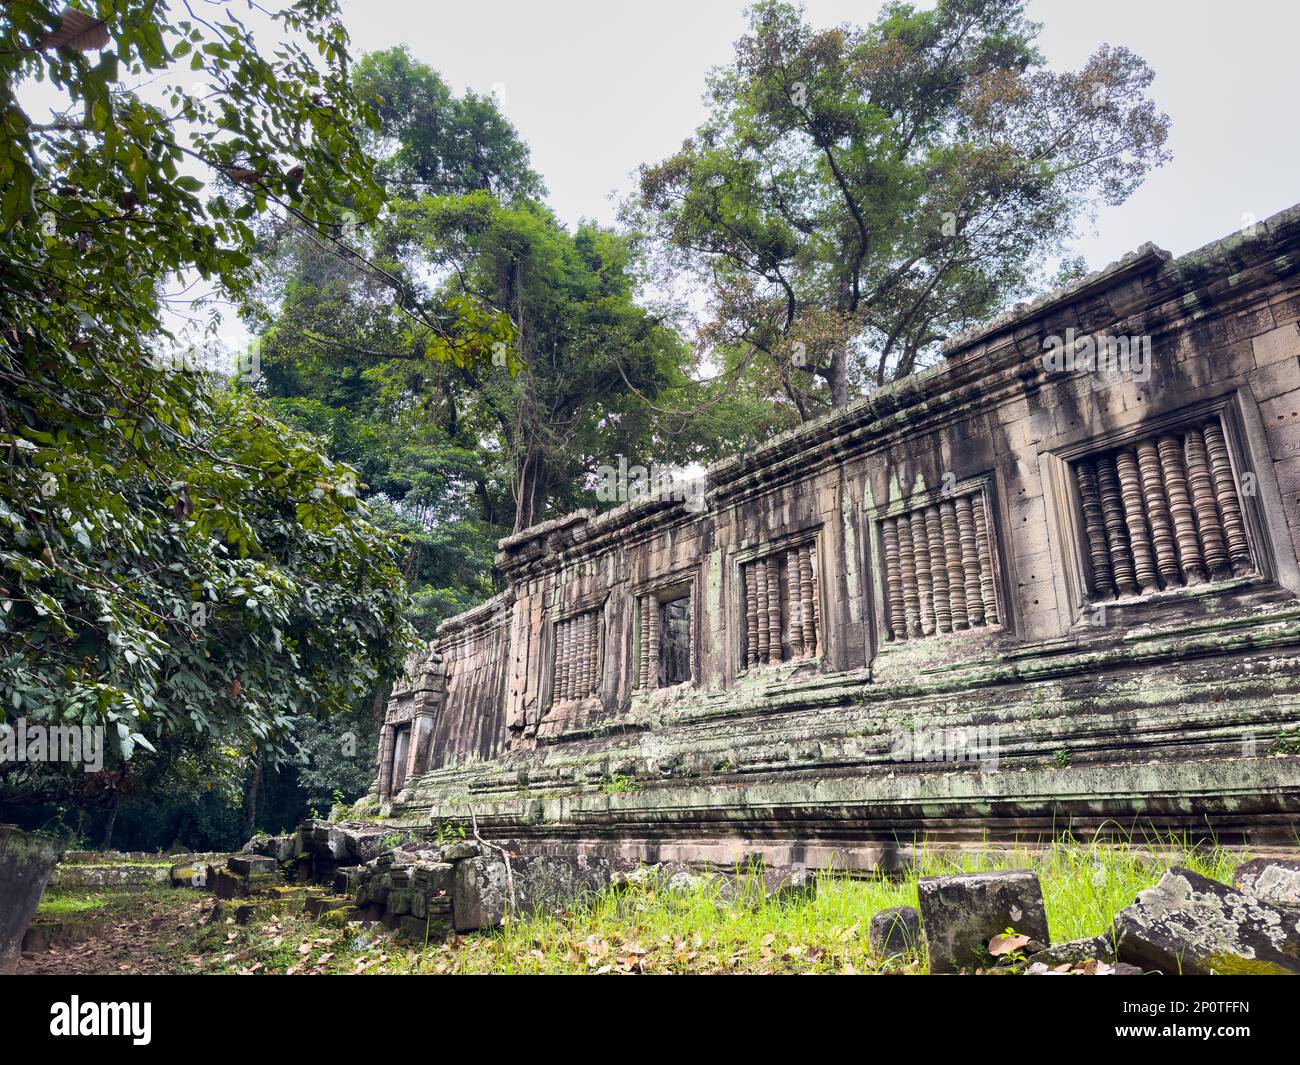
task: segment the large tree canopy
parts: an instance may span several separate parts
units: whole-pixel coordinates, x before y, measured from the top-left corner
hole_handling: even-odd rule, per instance
[[[330,0],[302,0],[275,16],[281,37],[272,56],[258,52],[249,33],[229,12],[210,23],[157,0],[103,0],[89,12],[18,0],[0,14],[0,185],[0,452],[0,696],[6,718],[107,728],[116,764],[145,747],[144,759],[208,758],[213,752],[281,751],[297,715],[344,709],[399,666],[406,644],[399,542],[376,527],[357,500],[357,474],[321,453],[314,439],[284,427],[257,397],[171,360],[167,289],[201,276],[237,305],[251,292],[255,219],[277,207],[332,242],[346,219],[377,214],[383,198],[358,135],[375,119],[353,91],[346,37]],[[11,796],[82,783],[47,766],[9,764],[0,781]],[[34,82],[55,90],[62,104],[47,120],[24,104]],[[449,346],[474,342],[454,321],[443,337]]]
[[[567,230],[538,199],[542,184],[529,165],[527,148],[490,99],[453,95],[435,72],[396,49],[367,56],[357,66],[355,87],[375,103],[380,125],[370,141],[392,210],[361,232],[369,264],[341,263],[299,226],[266,234],[275,265],[262,292],[263,363],[273,401],[288,418],[328,434],[334,454],[358,465],[372,491],[392,502],[392,516],[411,536],[410,571],[420,594],[424,626],[488,593],[493,540],[502,534],[589,501],[592,470],[622,454],[646,462],[698,454],[699,434],[669,435],[653,407],[656,400],[689,386],[690,352],[673,332],[634,302],[632,250],[627,240],[593,223]],[[510,316],[510,330],[498,335],[493,359],[431,359],[421,334],[395,304],[390,277],[422,307],[495,306]]]
[[[996,311],[1030,284],[1036,270],[1060,248],[1092,196],[1118,204],[1163,160],[1168,122],[1145,95],[1153,75],[1144,61],[1123,47],[1102,47],[1077,73],[1048,71],[1033,44],[1039,27],[1025,19],[1020,0],[941,0],[929,11],[894,2],[870,26],[816,29],[790,4],[766,0],[751,8],[749,32],[737,42],[734,61],[708,81],[709,119],[675,156],[643,169],[633,221],[658,239],[708,287],[712,316],[704,336],[736,367],[751,364],[733,353],[761,354],[774,395],[803,418],[847,402],[852,393],[912,372],[937,340]]]

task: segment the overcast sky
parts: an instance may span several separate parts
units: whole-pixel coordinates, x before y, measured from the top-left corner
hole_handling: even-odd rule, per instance
[[[416,56],[440,71],[456,91],[503,89],[504,110],[531,146],[534,164],[548,183],[551,206],[569,223],[584,217],[613,221],[612,195],[630,192],[635,167],[671,154],[702,120],[705,71],[730,59],[732,42],[743,30],[744,0],[491,0],[481,3],[398,0],[341,0],[356,48],[369,51],[406,42]],[[1300,1],[1283,0],[1031,0],[1028,14],[1043,25],[1040,46],[1053,69],[1076,69],[1100,43],[1124,44],[1145,58],[1157,72],[1152,95],[1172,119],[1172,162],[1153,174],[1124,206],[1102,209],[1074,248],[1094,270],[1149,239],[1178,255],[1300,200],[1300,142],[1294,108],[1300,99]],[[881,5],[871,0],[806,0],[807,13],[816,25],[870,22]]]

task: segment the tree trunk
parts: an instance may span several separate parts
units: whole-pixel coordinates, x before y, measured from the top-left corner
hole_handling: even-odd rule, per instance
[[[253,778],[251,783],[246,802],[247,822],[247,835],[251,838],[254,833],[258,799],[262,776],[262,761],[260,751],[256,758]]]
[[[829,367],[829,380],[831,391],[831,404],[834,409],[839,409],[847,405],[849,400],[848,381],[848,359],[847,352],[841,349],[835,351],[831,357]]]
[[[105,827],[104,839],[101,847],[102,851],[109,851],[111,847],[116,818],[118,813],[120,802],[120,794],[115,794],[111,805],[109,809],[108,816]]]
[[[532,526],[544,518],[547,469],[546,458],[537,450],[531,447],[525,454],[520,465],[514,533]]]

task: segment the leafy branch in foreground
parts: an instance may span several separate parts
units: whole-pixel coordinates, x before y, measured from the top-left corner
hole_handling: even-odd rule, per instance
[[[347,39],[331,0],[303,0],[271,16],[282,34],[272,55],[260,54],[247,27],[221,7],[211,20],[156,0],[101,2],[90,13],[19,0],[0,15],[0,442],[0,697],[5,715],[35,722],[107,726],[118,765],[142,746],[176,758],[211,748],[279,753],[300,713],[326,714],[349,705],[398,667],[407,643],[398,540],[375,526],[357,501],[357,473],[322,456],[314,439],[283,427],[254,395],[168,363],[167,285],[201,277],[225,300],[241,306],[255,280],[253,221],[267,212],[285,212],[335,241],[347,220],[377,215],[385,199],[357,135],[375,116],[352,90]],[[30,763],[0,771],[0,794],[40,794],[79,787],[77,775]],[[23,101],[52,87],[63,103],[48,122],[34,119]]]

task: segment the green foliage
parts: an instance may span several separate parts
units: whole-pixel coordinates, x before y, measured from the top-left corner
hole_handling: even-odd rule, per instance
[[[463,841],[467,838],[467,826],[462,822],[456,822],[448,820],[438,822],[435,831],[435,841],[440,846],[452,844]]]
[[[736,59],[709,80],[710,117],[673,157],[641,171],[640,198],[628,211],[632,222],[657,239],[672,264],[689,269],[710,291],[712,317],[702,337],[774,397],[802,418],[845,403],[852,393],[912,372],[945,336],[989,315],[1030,286],[1035,269],[1062,245],[1093,195],[1118,204],[1164,159],[1168,121],[1144,95],[1154,75],[1144,61],[1123,47],[1103,46],[1078,73],[1047,72],[1034,45],[1038,27],[1025,19],[1021,0],[940,0],[930,11],[891,2],[868,27],[813,28],[790,3],[764,0],[751,8],[749,31],[736,45]]]
[[[867,930],[874,914],[898,905],[918,906],[917,881],[922,877],[1007,869],[1031,869],[1040,879],[1053,942],[1096,936],[1112,926],[1115,914],[1156,883],[1169,864],[1179,864],[1226,884],[1246,854],[1220,847],[1192,847],[1175,838],[1087,845],[1065,836],[1043,850],[1000,851],[941,850],[922,847],[915,864],[900,875],[848,876],[832,869],[818,873],[814,894],[792,898],[767,897],[760,880],[737,868],[739,891],[730,890],[717,875],[675,879],[656,869],[590,896],[566,913],[542,912],[508,921],[497,931],[458,936],[446,944],[416,944],[413,950],[397,950],[389,939],[360,935],[350,926],[335,940],[322,940],[322,927],[314,921],[277,918],[272,926],[238,928],[231,944],[226,929],[196,927],[185,954],[205,956],[200,972],[237,972],[259,962],[269,971],[314,964],[329,972],[438,973],[891,973],[918,974],[926,972],[923,948],[887,960],[871,955]]]
[[[328,0],[305,0],[277,16],[284,36],[271,57],[258,53],[247,30],[230,16],[219,24],[173,17],[166,3],[100,3],[102,46],[90,34],[56,48],[46,35],[61,24],[55,5],[11,3],[0,17],[1,176],[6,190],[0,216],[0,376],[0,698],[7,716],[108,728],[115,764],[97,781],[67,767],[7,767],[4,793],[119,796],[130,789],[121,765],[143,749],[132,773],[161,787],[184,784],[188,774],[234,776],[253,749],[280,754],[298,716],[343,710],[398,668],[406,646],[398,538],[375,525],[357,499],[357,473],[320,453],[317,440],[286,428],[255,395],[169,364],[163,287],[180,277],[202,277],[237,304],[251,293],[255,219],[272,208],[291,214],[302,226],[329,233],[341,218],[375,214],[383,200],[358,135],[374,118],[352,91],[346,37]],[[36,122],[23,108],[18,87],[26,79],[44,80],[62,93],[69,109],[49,122]],[[151,83],[162,103],[152,103],[117,82]],[[184,88],[202,77],[208,90]]]

